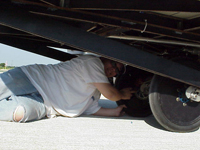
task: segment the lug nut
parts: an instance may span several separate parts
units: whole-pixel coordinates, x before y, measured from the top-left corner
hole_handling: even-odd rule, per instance
[[[180,100],[179,96],[178,98],[177,96],[176,101],[179,102]]]

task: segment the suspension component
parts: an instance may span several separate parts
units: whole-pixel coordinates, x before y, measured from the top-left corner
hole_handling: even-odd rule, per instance
[[[186,91],[185,94],[187,98],[191,100],[196,102],[200,102],[200,89],[197,88],[192,86],[189,86]]]

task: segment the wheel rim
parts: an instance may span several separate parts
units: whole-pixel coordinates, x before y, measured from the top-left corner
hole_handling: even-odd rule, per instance
[[[143,82],[142,85],[141,84],[139,89],[135,94],[136,97],[141,100],[148,100],[149,91],[151,79],[150,80]]]

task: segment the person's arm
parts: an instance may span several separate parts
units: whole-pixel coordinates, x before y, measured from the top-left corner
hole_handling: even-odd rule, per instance
[[[126,88],[119,91],[120,90],[118,90],[110,84],[108,83],[93,83],[94,86],[99,90],[102,95],[108,99],[113,101],[117,101],[122,99],[127,100],[125,99],[130,99],[132,95],[132,93],[136,92],[134,91],[130,88]]]
[[[95,113],[91,115],[95,115],[100,116],[115,117],[118,117],[124,115],[123,108],[127,108],[126,107],[125,105],[121,105],[116,108],[101,108]]]

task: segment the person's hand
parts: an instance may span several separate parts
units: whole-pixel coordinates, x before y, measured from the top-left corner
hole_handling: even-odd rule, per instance
[[[136,92],[137,91],[135,91],[131,88],[125,88],[121,90],[120,91],[121,95],[122,93],[122,99],[127,100],[129,100],[132,96],[132,94]]]
[[[123,110],[123,108],[128,108],[124,105],[122,105],[118,106],[118,107],[114,109],[114,113],[113,116],[119,117],[124,115],[125,113]]]

